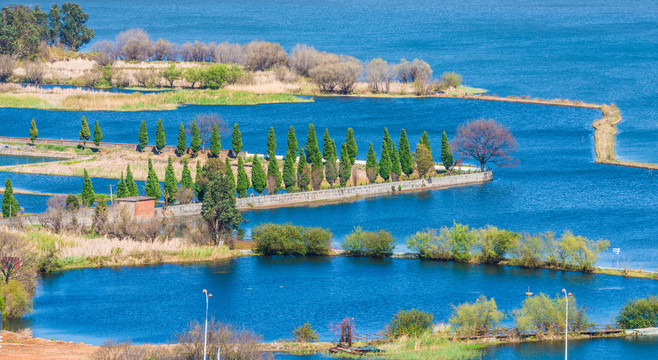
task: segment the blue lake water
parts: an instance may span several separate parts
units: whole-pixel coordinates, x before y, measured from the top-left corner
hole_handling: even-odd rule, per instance
[[[318,98],[314,103],[265,105],[240,107],[222,106],[205,107],[187,106],[175,111],[131,113],[113,112],[59,112],[19,109],[0,109],[0,118],[22,119],[6,123],[6,135],[19,136],[33,117],[38,119],[41,134],[45,137],[61,136],[75,139],[81,116],[86,115],[88,120],[101,122],[107,141],[129,141],[136,133],[142,118],[154,129],[158,118],[162,117],[169,142],[174,144],[180,122],[186,122],[199,112],[217,111],[230,122],[238,122],[242,128],[244,148],[252,152],[264,153],[268,128],[273,125],[277,134],[278,152],[285,152],[287,127],[295,126],[300,145],[305,143],[308,123],[314,122],[319,138],[326,127],[338,142],[343,142],[347,127],[353,126],[362,159],[370,141],[379,149],[385,125],[396,141],[403,127],[414,143],[426,129],[435,148],[439,147],[442,131],[453,134],[459,124],[474,118],[494,118],[509,127],[518,140],[520,165],[516,168],[495,168],[494,181],[488,184],[411,194],[404,194],[320,207],[297,207],[244,212],[248,223],[242,226],[248,231],[256,225],[267,222],[292,222],[296,224],[329,227],[339,240],[357,225],[369,230],[383,228],[392,232],[403,243],[406,237],[423,228],[450,225],[454,221],[480,226],[490,224],[516,231],[540,232],[549,230],[559,232],[568,229],[588,237],[610,239],[612,246],[622,248],[622,264],[649,269],[658,269],[658,246],[654,239],[658,224],[655,220],[658,180],[647,170],[594,164],[592,121],[601,114],[595,110],[448,99],[382,99]],[[48,176],[8,174],[16,188],[66,193],[81,191],[81,178],[58,178],[55,182]],[[116,184],[116,180],[94,179],[95,191],[109,192],[109,184]],[[605,254],[600,264],[609,265],[609,254]]]
[[[629,3],[610,0],[482,1],[449,0],[445,1],[418,0],[413,2],[361,0],[311,2],[296,0],[284,2],[205,0],[183,3],[170,0],[102,1],[80,0],[98,40],[109,40],[128,27],[144,27],[154,39],[164,37],[179,43],[192,40],[246,42],[259,38],[279,42],[289,50],[296,43],[308,43],[321,50],[353,55],[365,60],[380,56],[387,60],[423,58],[436,72],[458,71],[466,83],[488,89],[491,93],[579,99],[595,102],[616,102],[623,116],[616,142],[619,159],[658,162],[658,2],[648,0]],[[592,238],[608,238],[632,267],[658,269],[656,178],[646,170],[594,165],[591,121],[601,115],[597,111],[448,100],[316,99],[315,103],[245,107],[184,107],[176,111],[135,113],[57,112],[0,109],[0,135],[27,136],[30,118],[35,117],[42,137],[76,138],[81,115],[101,122],[107,141],[135,142],[140,121],[145,119],[153,133],[158,117],[166,123],[168,142],[174,143],[178,124],[201,112],[219,112],[229,123],[240,122],[246,150],[264,153],[267,130],[272,125],[278,133],[279,153],[283,153],[286,127],[294,124],[301,145],[309,122],[314,122],[320,136],[325,126],[340,143],[347,127],[354,127],[363,159],[368,141],[378,143],[385,125],[396,139],[402,126],[413,140],[425,129],[429,131],[435,148],[444,129],[451,135],[458,124],[475,117],[495,118],[511,128],[519,143],[520,166],[515,169],[496,169],[494,182],[485,185],[380,198],[318,208],[308,207],[247,212],[247,228],[268,221],[327,226],[339,237],[358,225],[368,229],[385,227],[401,238],[425,227],[447,225],[454,220],[480,226],[488,223],[518,231],[570,230]],[[301,259],[294,266],[261,265],[269,260],[237,260],[219,271],[208,267],[167,266],[141,269],[103,269],[76,271],[46,279],[40,286],[36,313],[30,318],[36,333],[96,341],[105,336],[149,338],[149,331],[138,331],[154,318],[164,337],[180,329],[189,318],[201,318],[202,300],[198,288],[229,282],[223,309],[213,304],[216,316],[247,324],[271,338],[285,337],[294,326],[309,319],[326,335],[326,322],[335,321],[350,308],[366,329],[379,329],[399,307],[420,306],[444,318],[449,303],[462,301],[480,291],[495,297],[506,310],[521,300],[504,299],[507,290],[519,297],[531,280],[538,285],[536,291],[554,292],[569,283],[585,304],[606,320],[626,298],[658,293],[653,282],[596,276],[579,285],[570,282],[587,275],[546,272],[544,276],[512,274],[499,277],[487,270],[471,272],[449,269],[438,274],[424,270],[428,263],[408,262],[417,268],[409,269],[392,259],[390,267],[342,260],[326,262],[317,273],[307,268],[317,263]],[[611,339],[583,343],[580,358],[648,358],[656,344]],[[559,343],[554,348],[525,345],[496,349],[493,358],[561,358]],[[410,282],[391,282],[400,265]],[[473,287],[459,275],[468,274],[479,279]],[[345,291],[346,278],[368,288],[351,287]],[[315,278],[336,270],[341,277]],[[296,292],[284,283],[284,279],[301,288]],[[253,274],[250,267],[267,269]],[[316,280],[326,287],[307,285]]]
[[[75,270],[45,276],[38,286],[33,314],[27,316],[20,325],[31,327],[35,336],[88,342],[98,344],[109,338],[120,340],[131,339],[135,342],[166,342],[190,321],[203,319],[205,302],[201,289],[206,288],[213,294],[210,304],[210,314],[220,320],[243,325],[263,335],[266,341],[288,338],[295,327],[308,321],[316,328],[322,340],[334,340],[328,329],[329,322],[337,322],[346,316],[355,317],[355,331],[366,334],[379,333],[398,310],[417,308],[433,313],[437,322],[446,321],[451,311],[450,305],[474,300],[481,294],[494,298],[501,309],[507,313],[521,304],[528,286],[535,293],[558,294],[562,288],[567,288],[587,310],[591,320],[601,323],[608,323],[628,299],[658,293],[658,281],[566,272],[400,259],[374,260],[358,258],[247,257],[207,264],[173,265]]]
[[[23,156],[5,155],[0,155],[0,166],[4,166],[17,165],[47,162],[62,160],[63,159],[44,157]]]

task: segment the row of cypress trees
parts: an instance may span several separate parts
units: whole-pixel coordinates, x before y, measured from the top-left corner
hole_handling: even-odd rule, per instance
[[[91,137],[91,132],[89,126],[85,117],[83,115],[81,123],[81,128],[79,133],[79,137],[82,142],[83,140],[83,148],[86,148],[86,143]],[[103,138],[103,134],[98,121],[95,121],[93,132],[93,142],[100,150],[100,144]],[[32,119],[29,131],[30,137],[32,145],[38,137],[39,132],[34,117]]]

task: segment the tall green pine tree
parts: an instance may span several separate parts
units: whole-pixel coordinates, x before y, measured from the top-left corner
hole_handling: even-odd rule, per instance
[[[139,190],[137,185],[135,181],[131,170],[130,165],[127,166],[126,177],[126,191],[127,197],[132,197],[139,196]]]
[[[396,177],[398,180],[402,173],[401,170],[401,166],[398,152],[396,146],[395,142],[393,140],[389,138],[390,143],[389,147],[390,151],[391,173],[396,175]]]
[[[194,156],[196,156],[200,150],[201,149],[201,145],[200,130],[197,124],[196,125],[196,121],[194,118],[192,125],[192,130],[191,128],[192,134],[190,148]]]
[[[175,175],[171,156],[168,159],[168,165],[166,169],[165,175],[164,186],[164,198],[166,205],[171,205],[175,202],[178,192],[178,184]]]
[[[158,119],[158,121],[156,127],[156,147],[157,153],[159,153],[163,150],[166,145],[166,140],[164,128],[161,119]]]
[[[178,138],[177,143],[177,151],[179,155],[180,156],[181,156],[186,153],[187,145],[187,140],[183,123],[181,121],[179,128]]]
[[[414,163],[409,144],[405,129],[402,129],[400,137],[399,146],[399,156],[401,168],[402,172],[408,176],[413,173],[413,163]]]
[[[197,198],[198,201],[202,202],[202,191],[203,173],[203,169],[201,165],[201,161],[197,161],[196,167],[195,180],[195,191]]]
[[[385,131],[382,143],[382,147],[380,160],[379,165],[379,173],[382,178],[386,181],[388,181],[390,177],[391,167],[391,155],[392,149],[390,149],[390,137],[386,128],[385,127]]]
[[[236,182],[235,178],[230,161],[228,157],[226,157],[225,160],[225,170],[226,176],[227,176],[232,188],[233,188],[233,193],[235,197]]]
[[[31,124],[29,132],[32,145],[34,145],[34,143],[38,136],[38,130],[34,118],[32,118]]]
[[[340,186],[345,187],[351,176],[352,165],[348,148],[346,143],[342,143],[341,150],[341,156],[338,169],[340,181]]]
[[[247,174],[244,168],[244,165],[242,157],[238,157],[238,163],[237,182],[236,189],[240,198],[246,198],[247,195],[247,191],[249,187],[249,179]]]
[[[211,138],[210,151],[211,155],[216,157],[220,155],[221,149],[221,139],[218,130],[217,124],[215,123],[214,122],[211,134]]]
[[[161,195],[161,190],[158,178],[156,173],[153,167],[151,159],[149,157],[148,162],[148,171],[147,182],[145,188],[146,197],[147,196],[156,198],[156,203],[160,199]]]
[[[272,176],[275,180],[275,186],[277,190],[280,186],[282,177],[279,167],[277,158],[274,156],[270,158],[268,163],[267,178],[268,179]]]
[[[372,143],[369,143],[369,147],[367,156],[366,161],[366,173],[369,180],[372,184],[376,181],[378,173],[378,166],[377,162],[376,155],[373,148]]]
[[[432,150],[431,149],[430,141],[428,135],[426,131],[424,131],[421,137],[419,142],[424,145],[430,152],[430,154]]]
[[[243,143],[242,145],[241,133],[239,129],[238,123],[234,123],[234,126],[232,134],[232,148],[234,155],[234,156],[238,156],[242,149]]]
[[[286,154],[292,153],[295,157],[295,159],[293,159],[293,165],[296,160],[296,156],[298,149],[298,143],[295,132],[294,127],[291,125],[288,131],[287,145],[287,149]]]
[[[352,166],[355,162],[356,157],[358,154],[358,147],[355,140],[354,133],[352,128],[348,128],[346,136],[346,141],[348,149],[348,151],[350,159]]]
[[[90,130],[85,117],[83,116],[82,118],[81,129],[79,133],[79,137],[83,142],[83,148],[86,148],[86,141],[88,141],[91,135]]]
[[[191,175],[189,168],[188,160],[186,159],[185,159],[182,171],[181,179],[180,184],[181,188],[186,188],[191,190],[194,191],[194,182]]]
[[[252,176],[251,180],[254,191],[260,195],[264,190],[267,184],[267,180],[265,172],[256,153],[253,158],[252,167]]]
[[[309,168],[305,154],[305,150],[300,148],[300,153],[298,165],[297,170],[297,180],[298,186],[301,191],[305,191],[310,183],[310,172]]]
[[[95,121],[94,127],[93,131],[94,131],[93,137],[93,141],[96,146],[100,149],[100,145],[103,138],[103,134],[98,121]]]
[[[288,192],[292,192],[296,184],[297,180],[295,169],[296,151],[294,154],[289,150],[284,161],[283,174],[282,176],[285,187]]]
[[[322,165],[322,157],[320,153],[318,144],[317,137],[313,124],[309,124],[308,135],[307,133],[306,152],[308,156],[307,161],[311,163],[316,167],[319,165],[320,168]]]
[[[270,127],[268,134],[267,141],[267,151],[268,157],[270,160],[275,157],[276,150],[277,146],[276,141],[276,136],[273,127]]]
[[[139,134],[138,136],[140,151],[144,151],[144,150],[148,143],[148,134],[146,124],[144,120],[143,120],[140,126]]]
[[[122,198],[127,197],[127,190],[126,183],[124,179],[124,175],[122,170],[121,175],[117,188],[116,192],[117,198]]]
[[[93,186],[87,171],[84,168],[84,179],[82,191],[81,196],[83,206],[89,207],[93,205],[95,201],[95,194],[93,188]]]
[[[453,164],[453,157],[449,142],[445,131],[444,131],[442,136],[441,151],[441,157],[444,167],[448,172],[451,168]]]
[[[15,198],[13,194],[13,188],[11,180],[8,177],[5,182],[5,191],[3,196],[2,205],[2,209],[3,217],[7,218],[9,217],[13,217],[17,215],[19,211],[19,203]]]

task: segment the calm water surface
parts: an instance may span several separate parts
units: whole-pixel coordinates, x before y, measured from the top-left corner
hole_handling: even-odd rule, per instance
[[[535,293],[558,294],[563,287],[574,293],[580,304],[586,307],[592,321],[608,323],[627,299],[658,293],[658,284],[654,281],[546,270],[533,271],[512,267],[499,267],[399,259],[377,260],[354,258],[248,257],[207,264],[73,270],[44,277],[38,288],[33,314],[26,317],[21,325],[30,327],[35,336],[88,342],[98,344],[109,338],[120,340],[131,339],[136,342],[166,342],[190,321],[203,319],[205,302],[200,289],[207,288],[213,295],[210,304],[210,314],[220,320],[243,325],[263,335],[267,341],[289,337],[292,330],[307,321],[312,323],[323,340],[334,340],[327,326],[347,316],[355,317],[357,331],[363,333],[378,333],[399,309],[417,308],[434,313],[436,321],[446,321],[451,310],[450,305],[475,300],[481,293],[494,298],[501,309],[508,312],[521,304],[528,286]]]

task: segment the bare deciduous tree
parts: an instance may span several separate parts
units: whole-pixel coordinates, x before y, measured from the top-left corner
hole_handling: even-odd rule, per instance
[[[134,77],[138,84],[144,87],[147,87],[151,85],[155,79],[155,73],[150,69],[144,69],[134,73]]]
[[[16,66],[16,57],[11,55],[0,55],[0,82],[6,82],[10,76],[12,76],[14,70]]]
[[[481,119],[470,121],[464,125],[460,125],[457,130],[456,135],[451,146],[459,154],[463,156],[472,158],[479,162],[481,171],[484,171],[485,164],[490,161],[494,162],[497,166],[516,166],[518,162],[510,154],[516,152],[517,148],[517,142],[507,127],[506,127],[492,119],[488,120]]]
[[[151,59],[157,61],[176,61],[178,57],[176,49],[175,44],[172,43],[165,39],[160,38],[154,43],[153,48],[153,54]]]
[[[223,42],[225,43],[218,44],[214,50],[213,62],[222,63],[228,64],[231,63],[239,63],[239,64],[244,62],[244,47],[239,44],[231,44],[227,42]]]
[[[36,268],[38,251],[34,243],[27,239],[22,237],[17,234],[1,228],[0,233],[0,273],[2,276],[2,281],[5,285],[11,280],[16,280],[20,282],[28,292],[33,291],[36,281]]]
[[[387,62],[380,58],[371,60],[367,65],[365,79],[369,86],[372,92],[383,92],[388,93],[390,90],[390,84],[395,76],[391,66]]]
[[[207,343],[208,349],[213,349],[222,348],[222,359],[228,354],[228,359],[257,360],[265,359],[259,348],[261,338],[255,334],[246,330],[240,330],[230,325],[225,325],[210,318],[207,328],[207,342],[205,337],[204,326],[197,322],[190,323],[189,328],[180,334],[174,335],[178,342],[175,349],[178,359],[187,360],[199,359],[203,357],[204,343]]]
[[[37,62],[30,62],[25,64],[24,68],[25,72],[25,81],[34,84],[38,84],[42,83],[43,79],[43,67],[41,63]]]
[[[192,125],[195,120],[199,130],[199,134],[201,141],[202,148],[205,150],[206,145],[210,139],[214,124],[217,124],[219,134],[221,138],[225,138],[232,133],[232,127],[229,127],[228,123],[222,117],[215,113],[211,113],[207,114],[199,114],[195,116],[194,120],[189,121],[185,130],[189,137],[192,135]]]
[[[191,54],[193,61],[199,62],[203,62],[205,58],[207,48],[206,44],[199,41],[195,41],[192,45],[191,52]]]
[[[143,29],[137,28],[132,28],[120,33],[117,37],[116,42],[120,53],[120,57],[125,60],[133,60],[144,61],[151,57],[153,53],[153,43],[148,34]]]
[[[94,44],[91,49],[94,54],[93,58],[99,66],[103,67],[104,66],[113,64],[116,60],[118,56],[118,50],[117,46],[113,43],[109,41],[101,41]]]
[[[322,92],[332,92],[336,90],[341,93],[346,94],[352,91],[353,87],[358,81],[363,71],[363,67],[360,61],[352,57],[342,55],[340,56],[331,55],[325,57],[325,61],[319,65],[310,70],[310,76],[316,83]]]
[[[287,63],[287,52],[277,43],[273,43],[262,41],[253,41],[246,46],[245,55],[245,64],[247,69],[254,71],[264,71]]]
[[[418,59],[414,59],[411,63],[404,59],[401,59],[400,63],[393,66],[393,70],[396,75],[401,82],[405,83],[409,83],[413,82],[417,80],[421,80],[426,83],[430,81],[432,77],[432,70],[430,66],[424,61]]]
[[[298,74],[302,76],[309,76],[309,71],[323,61],[324,55],[314,48],[306,45],[297,44],[292,50],[289,56],[289,63],[292,69]]]
[[[192,43],[188,42],[182,44],[179,49],[179,54],[182,61],[194,61],[193,48],[194,47]]]

